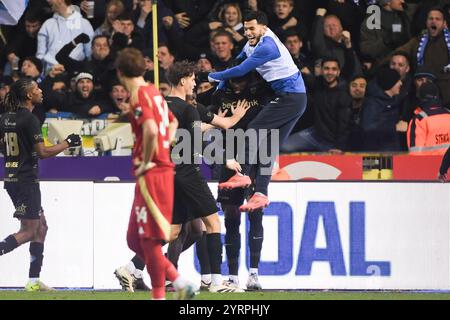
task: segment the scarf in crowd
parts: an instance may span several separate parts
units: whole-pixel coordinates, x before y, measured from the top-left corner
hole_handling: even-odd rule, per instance
[[[424,64],[424,60],[425,50],[430,38],[429,32],[425,32],[420,39],[417,54],[417,62],[419,66],[423,65]],[[449,31],[446,27],[443,31],[444,35],[444,37],[447,47],[449,56],[450,58],[450,33]]]

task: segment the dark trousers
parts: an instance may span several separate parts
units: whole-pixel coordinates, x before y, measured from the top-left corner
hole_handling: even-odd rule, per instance
[[[282,93],[276,95],[269,103],[263,106],[261,111],[249,125],[247,129],[256,130],[257,144],[249,143],[245,143],[245,164],[241,165],[243,174],[249,175],[252,166],[258,161],[258,168],[255,179],[255,192],[260,192],[266,195],[269,193],[267,189],[271,178],[271,172],[275,158],[278,154],[279,148],[284,141],[289,135],[297,122],[306,109],[307,98],[305,93]],[[273,130],[277,130],[279,139],[275,143],[276,150],[272,150],[271,142],[272,138],[272,134],[269,130],[267,136],[261,135],[261,129]],[[262,159],[260,154],[258,159],[258,155],[262,147],[267,151],[267,155],[270,155],[270,161],[267,159]]]

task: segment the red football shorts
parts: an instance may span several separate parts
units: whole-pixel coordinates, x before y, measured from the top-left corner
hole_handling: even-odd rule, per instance
[[[129,235],[135,234],[142,238],[159,239],[168,241],[170,236],[170,227],[172,220],[172,215],[174,196],[174,172],[173,168],[162,167],[158,167],[151,170],[143,176],[137,178],[134,201],[130,216],[128,231]]]

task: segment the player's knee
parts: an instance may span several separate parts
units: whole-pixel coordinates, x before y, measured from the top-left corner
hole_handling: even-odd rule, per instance
[[[227,217],[239,217],[239,219],[241,214],[239,208],[239,207],[235,205],[224,205],[222,207],[226,218]]]
[[[180,227],[176,226],[172,226],[171,229],[170,233],[169,242],[173,241],[179,237],[181,230],[181,225]]]
[[[220,223],[220,221],[218,213],[215,213],[203,218],[203,221],[206,227],[208,235],[210,233],[219,233],[221,228]]]

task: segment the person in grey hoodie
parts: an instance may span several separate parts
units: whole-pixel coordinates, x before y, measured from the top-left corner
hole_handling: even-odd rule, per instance
[[[45,65],[45,70],[49,71],[53,65],[58,63],[55,57],[59,50],[66,44],[68,39],[74,39],[78,34],[86,33],[92,41],[94,31],[89,21],[82,17],[77,7],[71,5],[71,0],[48,0],[54,13],[53,17],[45,21],[38,33],[38,48],[36,54],[37,58],[41,59]],[[91,56],[91,41],[77,46],[72,52],[70,56],[76,60],[81,61]]]

